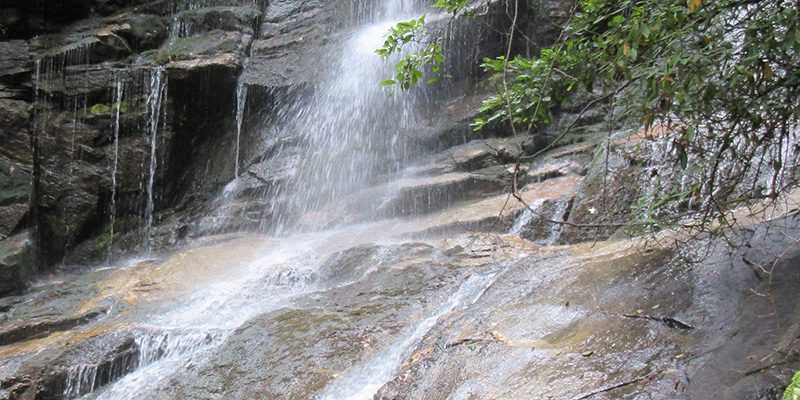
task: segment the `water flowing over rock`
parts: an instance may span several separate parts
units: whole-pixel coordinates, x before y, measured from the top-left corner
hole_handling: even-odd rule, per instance
[[[497,78],[478,67],[483,57],[536,53],[558,37],[557,24],[569,17],[569,3],[562,1],[519,2],[514,43],[507,42],[515,7],[511,1],[474,2],[475,18],[454,22],[422,0],[152,0],[133,1],[71,0],[44,7],[41,0],[0,5],[0,297],[0,399],[258,399],[690,398],[774,396],[800,365],[797,238],[800,228],[789,205],[772,205],[757,215],[731,211],[744,224],[734,240],[706,237],[687,242],[682,231],[667,231],[655,237],[662,246],[651,246],[625,229],[642,193],[653,193],[652,172],[680,175],[666,157],[671,143],[650,140],[611,116],[602,88],[580,93],[554,110],[552,123],[517,137],[500,122],[476,132],[471,126],[485,96],[495,94]],[[374,54],[392,25],[423,14],[446,51],[445,81],[392,94],[378,83],[393,76],[398,56],[385,60]]]

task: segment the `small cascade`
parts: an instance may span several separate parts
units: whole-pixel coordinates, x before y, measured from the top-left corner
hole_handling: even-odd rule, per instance
[[[137,353],[128,351],[123,351],[111,360],[98,363],[93,363],[81,364],[70,367],[66,372],[64,379],[65,379],[61,396],[62,399],[76,399],[90,393],[107,384],[116,380],[132,371],[137,367],[138,362]]]
[[[525,228],[535,215],[535,213],[544,203],[544,199],[536,199],[517,216],[513,224],[508,233],[510,235],[521,237],[523,229]]]
[[[138,336],[135,340],[136,346],[138,350],[138,368],[144,367],[164,358],[171,357],[175,357],[192,353],[215,342],[219,342],[222,337],[221,332],[195,331],[170,331],[153,334],[147,334]]]
[[[237,86],[236,97],[237,101],[236,122],[236,148],[234,170],[234,180],[238,180],[239,176],[240,143],[241,132],[244,116],[245,107],[247,96],[247,85],[240,81]]]
[[[318,398],[320,400],[365,400],[372,399],[377,391],[389,381],[401,365],[404,358],[408,356],[408,351],[418,344],[444,314],[448,313],[458,308],[474,304],[493,283],[500,272],[495,271],[485,274],[474,274],[461,284],[458,290],[452,294],[442,307],[435,313],[422,320],[411,333],[402,340],[394,344],[390,349],[375,356],[371,360],[347,374],[343,379],[336,379],[326,387]]]
[[[81,163],[79,138],[84,129],[83,124],[87,113],[90,89],[89,66],[93,49],[93,45],[91,41],[81,39],[44,53],[39,53],[34,60],[33,89],[33,113],[31,142],[34,154],[34,173],[31,180],[38,180],[42,163],[58,157],[64,167],[59,172],[63,187],[74,187],[77,177],[76,171]],[[65,223],[63,229],[64,241],[60,243],[60,251],[63,257],[72,246],[77,234],[73,224]],[[71,112],[72,117],[70,125],[63,123],[64,115],[61,111]],[[31,196],[38,196],[34,193],[41,189],[40,182],[36,182]],[[63,196],[72,195],[65,192]]]
[[[111,265],[113,254],[113,242],[115,233],[116,199],[119,146],[120,114],[122,106],[123,94],[123,88],[121,76],[118,74],[116,78],[115,91],[115,101],[114,106],[115,110],[114,127],[114,155],[112,171],[112,192],[110,202],[110,234],[108,244],[107,263]]]
[[[162,107],[165,109],[167,90],[167,80],[165,72],[163,68],[158,68],[150,71],[149,88],[145,106],[147,112],[146,131],[150,136],[150,150],[149,173],[147,183],[146,192],[147,200],[145,210],[145,224],[144,228],[146,237],[147,247],[151,248],[152,231],[154,206],[154,186],[157,164],[157,141],[160,124],[159,123],[162,116]]]
[[[556,208],[551,218],[552,221],[565,221],[565,218],[570,206],[571,201],[567,200],[557,201]],[[549,236],[545,242],[547,246],[552,246],[558,243],[563,228],[563,224],[557,223],[552,223],[551,231]]]
[[[98,367],[94,364],[86,364],[73,367],[68,371],[66,379],[66,384],[61,398],[70,399],[74,399],[84,394],[94,391],[96,386]]]
[[[523,226],[524,227],[529,223],[532,218],[534,214],[530,208],[525,208],[521,214],[516,218],[514,223],[510,229],[508,234],[520,237]]]

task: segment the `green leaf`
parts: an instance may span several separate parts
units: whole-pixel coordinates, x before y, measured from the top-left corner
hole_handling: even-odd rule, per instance
[[[650,26],[646,24],[642,24],[641,28],[641,32],[644,37],[649,39],[650,31]]]
[[[397,82],[394,80],[389,79],[391,80],[387,80],[380,83],[380,86],[390,86],[395,84]]]
[[[683,137],[687,142],[691,142],[694,140],[695,136],[695,130],[693,126],[689,126],[685,129]]]

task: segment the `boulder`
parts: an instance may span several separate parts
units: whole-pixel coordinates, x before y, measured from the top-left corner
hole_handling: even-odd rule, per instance
[[[262,14],[257,8],[249,6],[243,6],[241,7],[210,7],[206,8],[185,10],[177,15],[178,33],[181,36],[192,36],[215,30],[232,31],[236,31],[254,36],[258,27],[258,22]]]
[[[125,38],[134,50],[138,52],[156,48],[168,37],[168,19],[159,15],[145,14],[135,14],[129,15],[122,19],[123,24],[127,24],[129,29],[119,32],[119,35]]]
[[[305,34],[301,32],[293,31],[290,33],[273,36],[268,39],[261,39],[254,41],[247,67],[243,72],[241,80],[246,84],[272,88],[291,87],[311,82],[317,72],[315,61],[323,54],[327,53],[330,49],[324,51],[316,39],[321,37],[317,34]]]
[[[33,156],[28,129],[31,121],[31,105],[26,102],[18,100],[0,99],[0,139],[3,144],[0,148],[0,156],[21,164],[27,165],[31,165],[33,161]]]
[[[29,275],[33,271],[35,259],[34,248],[34,242],[31,231],[25,231],[1,241],[0,242],[0,296],[19,290],[24,288]]]
[[[271,3],[267,9],[260,29],[262,38],[268,38],[279,34],[296,31],[300,31],[319,24],[319,19],[324,17],[321,2],[318,0],[278,0]]]
[[[0,240],[5,238],[13,232],[21,223],[29,208],[31,185],[30,171],[17,164],[11,162],[0,157]]]
[[[215,64],[221,64],[227,66],[239,67],[250,44],[252,36],[236,32],[230,32],[219,30],[214,30],[198,36],[171,39],[157,50],[142,53],[144,63],[152,65],[165,65],[172,69],[190,69]]]
[[[26,41],[18,40],[12,40],[10,41],[0,42],[0,54],[4,54],[0,61],[0,80],[4,80],[17,75],[24,74],[29,74],[33,68],[33,63],[31,59],[29,46]]]

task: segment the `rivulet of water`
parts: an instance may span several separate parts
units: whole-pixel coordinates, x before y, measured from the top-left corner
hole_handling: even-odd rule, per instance
[[[116,78],[115,91],[115,97],[116,101],[114,104],[115,108],[114,129],[114,154],[112,172],[112,190],[110,202],[110,232],[107,251],[107,263],[111,264],[113,253],[113,241],[115,233],[116,200],[119,148],[120,114],[122,106],[123,92],[123,84],[121,76],[118,74]]]
[[[386,350],[348,373],[343,378],[332,380],[318,398],[320,400],[365,400],[372,399],[377,391],[390,380],[402,363],[407,354],[432,328],[443,315],[463,306],[468,306],[475,303],[495,280],[498,275],[498,270],[484,274],[474,274],[461,284],[458,290],[452,294],[442,307],[438,311],[421,321],[409,334]]]
[[[239,175],[240,149],[240,140],[247,96],[247,85],[240,81],[237,85],[236,97],[237,101],[236,116],[236,147],[234,166],[234,180],[238,179]]]
[[[163,68],[157,68],[150,71],[149,86],[145,107],[147,112],[146,129],[150,136],[150,147],[149,172],[146,190],[147,200],[145,210],[145,223],[144,227],[148,249],[150,246],[151,228],[153,224],[153,214],[155,206],[154,201],[154,186],[157,164],[157,141],[159,130],[159,123],[162,116],[162,108],[166,102],[167,80],[165,72]]]

